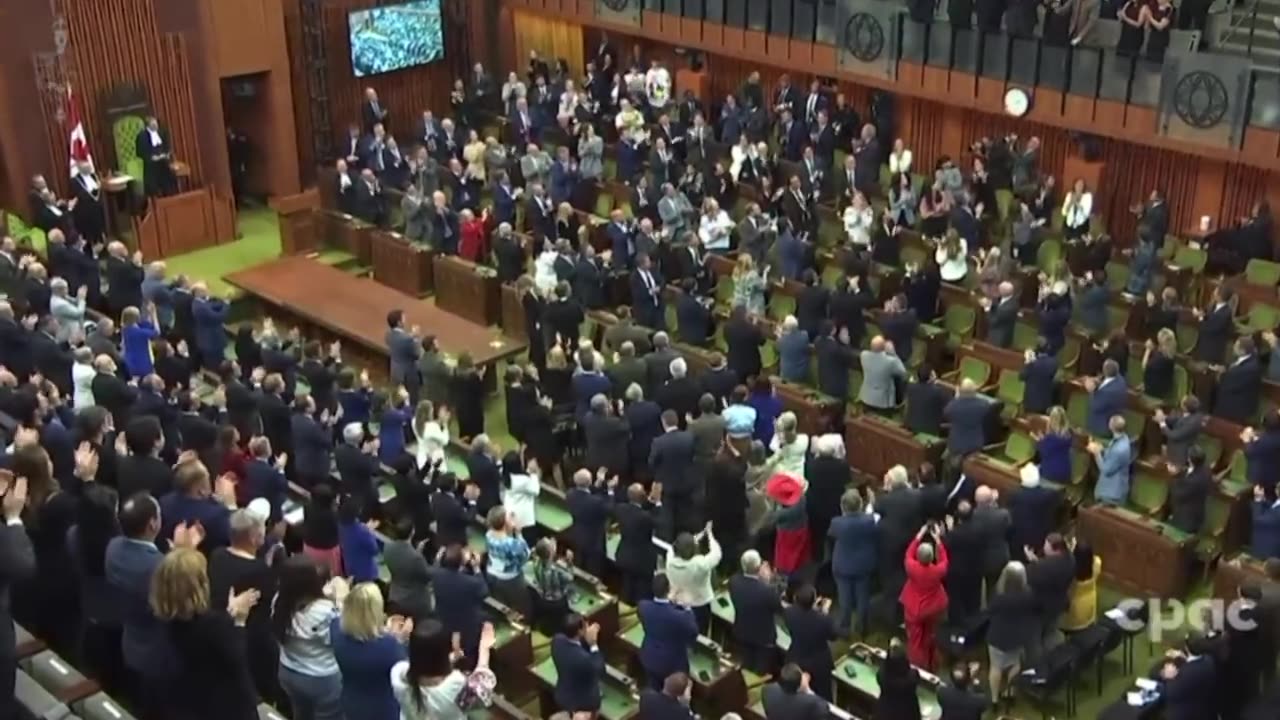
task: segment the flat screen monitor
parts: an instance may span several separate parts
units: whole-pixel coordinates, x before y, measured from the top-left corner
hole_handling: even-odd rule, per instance
[[[444,51],[440,0],[414,0],[404,3],[351,11],[348,16],[351,57],[353,72],[356,77],[364,77],[426,64],[442,59]]]

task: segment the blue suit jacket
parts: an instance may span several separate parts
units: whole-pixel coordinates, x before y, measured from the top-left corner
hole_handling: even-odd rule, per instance
[[[499,184],[493,192],[494,206],[494,224],[510,223],[514,229],[516,224],[517,208],[517,201],[513,195],[515,187],[505,187]]]
[[[612,261],[615,267],[622,269],[629,269],[632,264],[632,245],[630,240],[631,234],[629,230],[612,222],[606,226],[606,235],[609,240],[612,251]]]
[[[177,673],[179,660],[167,637],[164,627],[154,616],[149,606],[149,592],[152,576],[164,556],[152,543],[132,540],[119,535],[110,541],[106,549],[104,572],[109,585],[119,598],[123,614],[122,653],[127,667],[150,678],[174,677]]]
[[[552,200],[556,203],[568,202],[572,198],[574,189],[579,175],[576,171],[570,171],[567,166],[558,161],[552,164],[549,190]]]
[[[1104,385],[1099,385],[1091,395],[1087,414],[1086,425],[1087,430],[1094,435],[1105,436],[1109,434],[1108,423],[1110,418],[1123,412],[1127,405],[1127,385],[1124,378],[1118,376]]]
[[[575,411],[578,421],[582,422],[590,408],[590,399],[597,394],[602,394],[607,398],[612,397],[612,386],[608,377],[600,373],[581,373],[572,377],[571,383],[572,391],[575,402]]]
[[[557,679],[554,691],[554,698],[560,710],[570,712],[599,710],[602,696],[599,678],[604,674],[605,664],[603,654],[597,650],[593,652],[580,641],[557,634],[551,641],[551,654],[557,673]]]
[[[878,553],[878,528],[874,516],[863,513],[833,517],[827,535],[834,540],[832,563],[832,574],[839,576],[864,576],[873,573],[876,569]]]
[[[965,455],[981,450],[985,443],[985,422],[989,407],[989,401],[973,395],[972,397],[958,397],[950,402],[944,410],[944,417],[950,425],[948,437],[948,451],[958,455]]]
[[[1261,432],[1255,441],[1245,446],[1244,450],[1247,463],[1247,475],[1250,482],[1256,485],[1263,485],[1274,486],[1277,482],[1277,472],[1280,472],[1280,433],[1270,432]]]
[[[206,365],[210,357],[220,360],[223,354],[228,339],[224,325],[229,307],[222,300],[196,299],[192,301],[192,309],[195,326],[196,341],[201,353],[206,359]]]
[[[645,634],[639,653],[642,666],[649,675],[664,677],[676,672],[689,672],[688,653],[699,633],[696,619],[692,611],[665,601],[643,600],[638,604],[637,613]]]

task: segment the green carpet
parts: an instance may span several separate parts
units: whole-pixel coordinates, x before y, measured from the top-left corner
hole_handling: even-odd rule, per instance
[[[223,276],[270,260],[280,255],[281,245],[276,213],[268,208],[244,209],[238,216],[238,228],[242,238],[233,241],[165,259],[170,277],[182,274],[205,282],[213,294],[221,296],[232,289],[222,280]]]

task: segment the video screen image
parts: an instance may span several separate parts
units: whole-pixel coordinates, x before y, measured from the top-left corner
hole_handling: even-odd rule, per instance
[[[406,3],[350,12],[348,17],[352,66],[355,77],[364,77],[429,63],[443,58],[444,52],[440,0],[416,0]]]

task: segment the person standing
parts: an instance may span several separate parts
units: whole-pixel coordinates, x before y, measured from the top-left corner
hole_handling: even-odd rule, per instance
[[[776,615],[783,609],[777,588],[773,584],[774,577],[772,571],[755,550],[747,550],[740,559],[741,572],[729,580],[729,594],[734,610],[732,637],[745,668],[761,675],[773,674],[777,665],[778,657],[776,623]]]
[[[343,690],[343,676],[335,656],[331,636],[331,623],[340,616],[339,609],[349,590],[347,582],[341,578],[331,578],[328,568],[304,554],[288,558],[281,569],[278,592],[273,605],[272,626],[275,637],[280,644],[279,682],[290,702],[290,717],[296,720],[342,720],[344,713],[342,700]]]
[[[366,582],[353,586],[343,603],[340,616],[332,620],[330,631],[335,657],[342,673],[342,703],[346,718],[361,718],[369,720],[399,720],[399,710],[390,681],[392,667],[407,658],[406,643],[413,627],[413,621],[399,616],[386,617],[382,594],[376,583]]]
[[[575,714],[584,712],[591,713],[599,712],[602,700],[601,679],[605,672],[605,661],[598,644],[599,625],[595,623],[587,624],[581,615],[572,612],[565,619],[562,633],[556,635],[551,642],[551,654],[557,675],[553,696],[559,710]]]
[[[645,672],[648,685],[653,690],[662,689],[668,677],[675,673],[687,674],[689,669],[688,652],[695,642],[699,634],[697,621],[693,612],[686,606],[678,603],[672,596],[672,585],[666,574],[660,574],[653,577],[653,599],[641,600],[637,607],[637,615],[644,631],[644,637],[639,654],[641,666]]]
[[[909,546],[904,559],[907,581],[900,596],[906,623],[908,650],[912,665],[931,671],[936,662],[935,636],[936,626],[946,609],[948,600],[943,582],[948,568],[948,555],[937,524],[923,525]],[[921,543],[927,533],[931,543]]]
[[[809,689],[816,695],[830,702],[834,700],[832,678],[834,664],[830,643],[840,638],[836,626],[829,614],[830,599],[819,600],[813,585],[802,585],[794,594],[792,604],[783,610],[783,619],[792,641],[786,656],[787,662],[797,665],[809,678]]]
[[[388,327],[385,340],[387,345],[390,362],[389,378],[392,385],[402,386],[408,391],[411,403],[417,404],[421,380],[417,367],[418,361],[422,353],[421,336],[416,326],[407,332],[404,327],[404,311],[397,309],[388,313],[386,320]]]
[[[851,633],[853,615],[857,616],[859,633],[865,635],[869,630],[869,612],[871,583],[876,571],[879,539],[876,516],[869,506],[865,510],[862,496],[855,490],[847,490],[840,499],[841,516],[832,519],[827,534],[834,541],[831,568],[837,591],[838,609],[835,624],[841,634],[848,637]]]
[[[10,607],[11,589],[34,575],[37,569],[34,549],[23,523],[22,514],[27,502],[27,482],[25,478],[15,478],[11,472],[0,473],[0,509],[3,513],[4,525],[0,529],[0,718],[16,717],[17,705],[14,692],[17,661],[15,654],[15,636]]]

